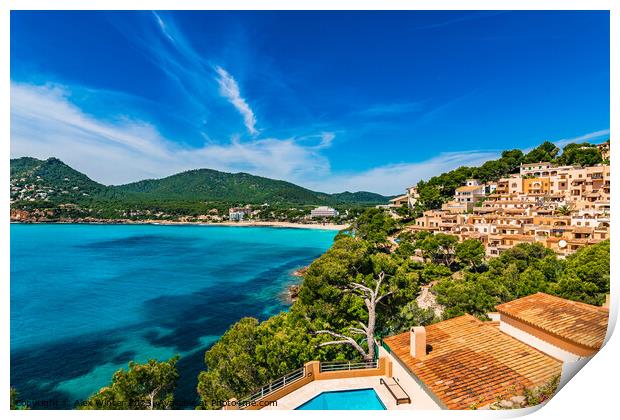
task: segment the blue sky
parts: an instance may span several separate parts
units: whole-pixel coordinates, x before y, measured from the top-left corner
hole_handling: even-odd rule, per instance
[[[609,13],[596,11],[502,12],[489,11],[397,12],[11,12],[11,156],[57,157],[100,182],[114,184],[165,176],[184,170],[205,167],[234,172],[241,171],[286,180],[327,192],[367,190],[394,195],[420,180],[461,165],[475,165],[497,156],[504,149],[532,147],[547,139],[562,144],[574,139],[598,142],[609,138]]]

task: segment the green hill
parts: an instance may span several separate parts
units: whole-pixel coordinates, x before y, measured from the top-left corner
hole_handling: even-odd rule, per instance
[[[29,157],[11,159],[11,176],[12,198],[16,200],[24,186],[35,186],[27,198],[33,197],[37,191],[44,192],[48,201],[56,203],[69,202],[79,204],[111,200],[133,206],[143,203],[182,202],[217,202],[255,204],[335,205],[344,204],[352,204],[367,205],[385,203],[390,199],[376,193],[364,192],[329,194],[313,191],[288,182],[242,173],[229,173],[208,169],[191,170],[160,179],[151,179],[118,186],[105,186],[94,181],[55,158],[41,160]]]
[[[94,199],[103,199],[114,193],[107,187],[90,179],[89,177],[65,164],[61,160],[52,157],[44,160],[28,157],[11,159],[10,164],[11,192],[11,198],[16,199],[21,196],[27,199],[34,197],[38,199],[47,198],[47,201],[57,204],[90,201]]]
[[[385,203],[389,198],[373,193],[365,192],[329,194],[313,191],[285,181],[271,179],[244,173],[231,173],[221,172],[209,169],[199,169],[180,173],[161,179],[145,180],[112,188],[122,192],[145,194],[153,198],[183,200],[227,201],[253,203],[291,203],[304,204]]]
[[[222,201],[252,203],[282,203],[286,202],[308,204],[331,202],[330,195],[314,192],[291,183],[252,175],[245,173],[228,173],[207,169],[199,169],[184,172],[160,179],[145,180],[115,187],[119,191],[130,193],[135,193],[157,199],[216,201]]]
[[[11,179],[23,179],[28,182],[37,184],[43,182],[59,189],[71,186],[71,187],[78,186],[81,190],[93,192],[101,190],[107,187],[92,180],[82,173],[65,164],[59,159],[53,157],[43,160],[27,157],[16,159],[11,159],[10,166],[10,171]]]

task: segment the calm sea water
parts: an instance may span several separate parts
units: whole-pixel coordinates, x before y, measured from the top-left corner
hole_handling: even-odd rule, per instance
[[[137,225],[11,225],[11,385],[20,391],[21,397],[63,405],[87,397],[109,382],[114,371],[127,365],[129,360],[144,361],[150,358],[165,359],[179,353],[182,357],[178,365],[181,376],[176,393],[177,399],[192,400],[196,397],[196,376],[204,366],[204,352],[232,324],[245,315],[263,319],[288,308],[282,296],[286,286],[296,281],[291,275],[295,269],[308,264],[331,245],[335,231],[255,227],[169,226]]]

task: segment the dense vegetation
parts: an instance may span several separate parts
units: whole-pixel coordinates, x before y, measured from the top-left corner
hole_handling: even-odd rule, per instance
[[[129,409],[140,410],[169,409],[173,405],[173,393],[178,377],[176,366],[178,355],[167,361],[161,362],[150,360],[146,364],[129,363],[128,370],[120,369],[114,374],[110,385],[101,389],[98,393],[92,396],[77,408],[89,410],[95,409],[118,410],[125,410]]]
[[[469,240],[458,244],[456,238],[448,235],[413,234],[403,233],[398,236],[400,246],[392,252],[386,245],[388,236],[398,232],[393,220],[378,209],[369,209],[357,222],[352,231],[339,235],[331,249],[313,263],[306,272],[298,300],[289,310],[261,323],[254,319],[246,318],[238,322],[205,355],[206,371],[200,373],[198,391],[202,399],[202,408],[218,408],[217,401],[246,396],[265,383],[301,366],[309,360],[329,360],[360,359],[363,355],[345,342],[332,346],[320,346],[324,342],[332,340],[331,336],[315,332],[329,329],[345,336],[355,336],[359,345],[366,349],[365,336],[350,334],[360,325],[368,322],[368,313],[362,299],[346,287],[354,282],[374,287],[378,273],[385,273],[385,289],[393,292],[377,308],[376,337],[408,330],[413,325],[426,325],[438,320],[431,309],[421,309],[415,301],[421,286],[429,285],[439,304],[444,306],[443,319],[468,313],[484,318],[497,304],[540,291],[579,301],[600,305],[609,291],[609,241],[587,247],[564,260],[559,259],[549,250],[538,244],[521,244],[489,261],[484,260],[484,249],[477,240]],[[410,257],[416,249],[422,251],[423,261],[414,261]]]
[[[248,396],[265,384],[313,360],[360,360],[370,355],[366,334],[371,311],[356,285],[378,291],[386,298],[377,304],[372,338],[399,333],[415,325],[424,325],[468,313],[484,319],[498,304],[541,291],[573,300],[599,305],[603,303],[610,284],[610,240],[586,247],[562,261],[540,244],[520,244],[493,259],[485,260],[483,244],[473,239],[458,243],[455,236],[422,232],[414,234],[401,230],[388,213],[378,209],[368,209],[347,232],[341,232],[330,249],[311,264],[305,273],[298,299],[289,310],[261,322],[253,318],[243,318],[231,327],[205,354],[206,369],[199,374],[197,390],[201,400],[199,409],[217,409],[228,399]],[[121,408],[133,405],[140,408],[169,408],[172,404],[172,392],[176,378],[173,360],[160,363],[151,360],[147,365],[130,364],[130,370],[116,372],[111,384],[89,399],[84,408],[102,408],[119,399]],[[421,308],[416,301],[422,287],[429,287],[443,311],[441,317],[437,317],[433,308]],[[398,248],[391,240],[396,236]]]
[[[75,218],[79,217],[112,218],[155,218],[156,214],[160,218],[183,216],[195,216],[207,214],[215,209],[220,215],[227,215],[228,207],[246,204],[261,205],[267,203],[270,207],[267,218],[295,217],[296,212],[302,215],[308,214],[311,208],[318,205],[330,205],[342,210],[356,211],[360,207],[387,202],[389,198],[375,193],[364,192],[329,194],[312,191],[291,183],[242,173],[231,174],[207,169],[188,171],[157,180],[146,180],[119,186],[105,186],[94,181],[55,158],[44,160],[26,157],[11,160],[11,185],[16,188],[12,193],[12,208],[27,210],[46,210],[54,217]],[[19,199],[20,190],[28,186],[35,186],[23,199]],[[44,196],[36,195],[40,191]]]
[[[467,313],[483,318],[498,304],[541,291],[573,300],[599,305],[604,302],[610,283],[610,240],[586,247],[563,260],[540,244],[520,244],[491,260],[486,260],[482,243],[472,239],[459,243],[454,236],[422,232],[414,234],[402,229],[407,217],[396,221],[386,210],[370,208],[357,215],[350,228],[339,233],[330,249],[311,264],[305,273],[298,299],[289,310],[261,322],[253,318],[243,318],[231,327],[205,354],[206,369],[199,374],[197,390],[201,400],[198,408],[217,409],[229,398],[242,398],[254,392],[266,383],[300,367],[309,360],[358,360],[371,356],[367,338],[369,330],[375,338],[401,332],[415,325],[425,325]],[[552,143],[545,143],[526,154],[518,150],[505,151],[498,160],[487,162],[479,168],[459,168],[419,184],[420,209],[439,207],[465,179],[472,177],[487,181],[516,171],[521,163],[543,160],[566,164],[599,163],[600,157],[591,145],[566,146],[562,155]],[[150,361],[144,365],[131,363],[128,371],[120,370],[114,376],[111,384],[90,398],[83,408],[171,408],[176,376],[176,358],[163,362]],[[127,187],[123,194],[166,194],[167,189],[153,181]],[[416,301],[423,287],[431,290],[442,310],[442,317],[437,317],[433,308],[421,308]],[[36,160],[20,159],[15,165],[11,162],[12,177],[41,170]],[[364,289],[377,291],[383,297],[372,310],[364,300]],[[527,396],[528,403],[543,400],[551,393],[552,385]],[[99,186],[86,178],[80,184],[96,193]],[[60,179],[78,175],[66,172],[55,178]],[[174,202],[185,203],[183,194],[179,193]],[[11,389],[12,406],[18,395]],[[179,174],[175,182],[189,175]]]
[[[558,259],[552,251],[539,244],[521,244],[503,252],[500,256],[489,261],[483,272],[475,273],[465,270],[461,278],[446,277],[439,280],[433,289],[439,303],[445,306],[444,316],[452,317],[468,313],[481,316],[493,310],[495,305],[538,292],[544,292],[570,299],[600,306],[605,300],[605,295],[609,293],[610,273],[610,257],[609,240],[582,249],[563,260]]]
[[[228,173],[207,169],[198,169],[177,174],[161,179],[146,180],[119,186],[113,188],[119,191],[139,194],[138,198],[144,195],[154,199],[171,199],[193,201],[197,200],[206,201],[221,201],[259,204],[266,203],[327,204],[331,205],[345,203],[385,203],[389,198],[376,194],[367,192],[349,193],[349,192],[331,195],[312,191],[288,182],[256,176],[245,173]]]

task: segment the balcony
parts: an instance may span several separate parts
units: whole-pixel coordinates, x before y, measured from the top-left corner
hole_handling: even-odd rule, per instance
[[[343,385],[348,380],[362,382],[377,378],[376,382],[379,384],[378,377],[392,377],[392,361],[385,356],[372,361],[338,361],[326,362],[312,361],[307,363],[302,367],[291,372],[265,385],[254,393],[239,400],[231,399],[224,406],[224,410],[258,410],[263,408],[287,408],[285,404],[280,407],[280,400],[311,384],[319,382],[328,384],[334,382],[328,380],[335,380]],[[293,406],[288,408],[294,408],[302,404],[297,401]]]

